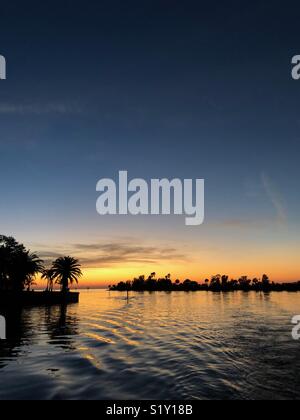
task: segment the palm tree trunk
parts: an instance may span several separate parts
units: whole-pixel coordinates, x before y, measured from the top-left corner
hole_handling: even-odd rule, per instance
[[[68,290],[68,278],[66,277],[65,276],[62,280],[62,293],[65,293],[66,294]]]

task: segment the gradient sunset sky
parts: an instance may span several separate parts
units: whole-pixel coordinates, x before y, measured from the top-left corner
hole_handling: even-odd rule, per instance
[[[300,53],[299,30],[300,7],[297,1],[210,1],[73,1],[47,3],[32,1],[7,2],[0,5],[0,53],[7,58],[7,81],[0,81],[0,214],[1,234],[12,235],[48,261],[66,253],[80,258],[84,268],[83,286],[104,285],[154,271],[162,275],[171,272],[174,278],[201,280],[214,274],[261,276],[265,272],[275,281],[300,280],[299,254],[300,240],[299,158],[300,148],[300,83],[291,79],[291,58]],[[138,217],[122,216],[100,217],[96,212],[96,183],[101,178],[117,178],[118,170],[128,170],[130,178],[204,178],[206,182],[206,218],[203,226],[186,228],[183,217]]]

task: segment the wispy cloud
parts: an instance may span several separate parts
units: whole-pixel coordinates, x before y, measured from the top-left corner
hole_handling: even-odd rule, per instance
[[[254,219],[246,218],[233,218],[231,219],[226,219],[220,222],[220,226],[227,228],[247,229],[250,227],[251,229],[256,228],[261,228],[267,226],[275,222],[271,219],[261,218],[252,218]]]
[[[59,253],[43,250],[39,254],[48,264],[56,258],[63,255],[73,255],[79,259],[85,268],[101,268],[110,267],[116,264],[134,263],[141,264],[158,264],[164,261],[187,261],[187,257],[175,248],[170,247],[142,246],[129,243],[113,243],[99,244],[100,243],[83,244],[73,244],[60,249]]]
[[[43,252],[39,252],[39,256],[45,261],[51,261],[58,258],[62,256],[62,254],[54,252],[48,251],[41,251]]]
[[[33,115],[41,115],[56,114],[60,115],[75,114],[81,113],[82,109],[76,104],[53,103],[43,104],[33,103],[35,104],[20,104],[0,103],[0,115],[28,115],[26,114]]]
[[[261,229],[266,227],[268,228],[281,225],[287,222],[287,212],[284,200],[271,178],[263,171],[257,181],[248,180],[245,184],[246,194],[247,198],[251,198],[259,206],[259,200],[270,201],[275,211],[273,216],[269,216],[267,217],[256,213],[252,217],[244,216],[225,219],[216,224],[225,228],[238,229]]]
[[[263,172],[261,175],[262,184],[264,189],[267,196],[270,200],[273,205],[277,215],[277,221],[281,223],[285,223],[287,220],[287,214],[285,204],[283,198],[268,175],[267,174]]]

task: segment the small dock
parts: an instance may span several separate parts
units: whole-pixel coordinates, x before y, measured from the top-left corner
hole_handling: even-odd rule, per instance
[[[17,306],[15,305],[24,306],[54,305],[64,304],[68,304],[79,303],[79,292],[69,292],[65,293],[59,292],[53,291],[55,292],[37,292],[20,292],[0,291],[0,306]]]

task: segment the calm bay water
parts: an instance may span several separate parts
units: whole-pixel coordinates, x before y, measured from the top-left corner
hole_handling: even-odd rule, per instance
[[[7,314],[9,340],[0,342],[0,399],[291,399],[300,398],[300,343],[291,339],[291,318],[300,312],[300,293],[278,293],[262,294],[240,292],[224,294],[200,292],[192,293],[157,293],[131,294],[128,301],[123,293],[102,291],[81,292],[80,303],[66,307],[26,308],[20,313]]]

